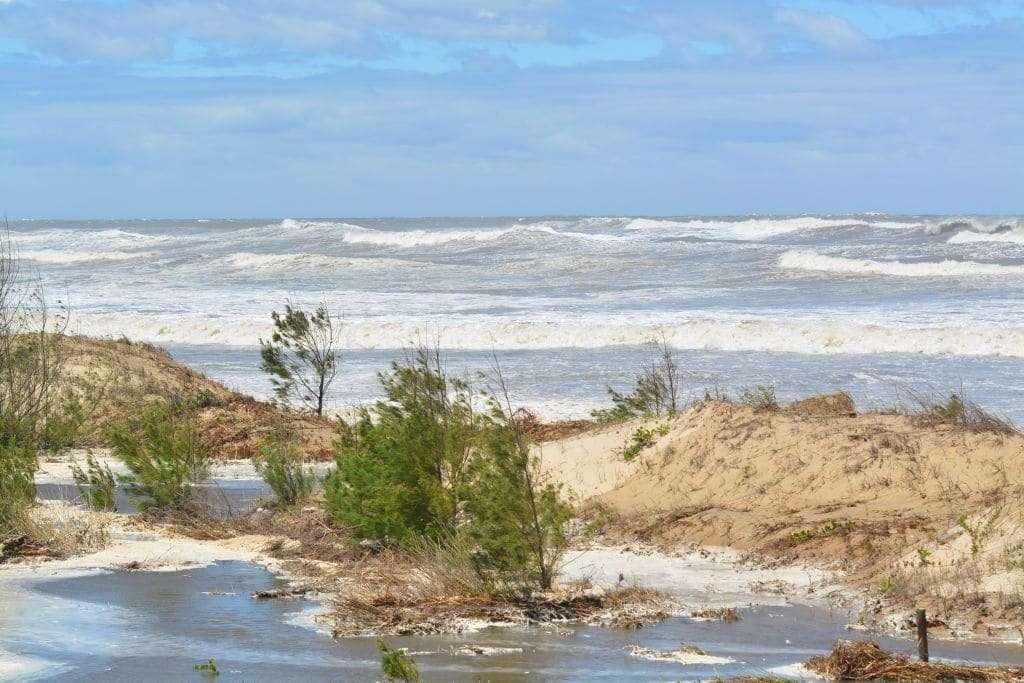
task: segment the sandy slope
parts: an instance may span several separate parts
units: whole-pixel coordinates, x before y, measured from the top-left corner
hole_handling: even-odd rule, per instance
[[[813,561],[851,571],[851,580],[870,587],[887,586],[882,600],[926,605],[964,620],[969,615],[997,620],[996,629],[1015,625],[1024,615],[1024,522],[1021,512],[1024,487],[1024,436],[967,432],[947,426],[925,426],[904,415],[813,415],[804,410],[761,412],[723,402],[708,402],[671,420],[669,430],[630,464],[621,458],[637,423],[543,446],[546,470],[586,503],[619,520],[617,527],[666,546],[689,542],[736,548],[791,560]],[[970,624],[975,631],[992,627]]]

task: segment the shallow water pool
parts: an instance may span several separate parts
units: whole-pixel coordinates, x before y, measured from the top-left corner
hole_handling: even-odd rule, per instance
[[[285,585],[262,568],[239,562],[224,562],[179,572],[105,572],[71,578],[0,579],[0,655],[17,666],[7,666],[8,678],[73,681],[94,680],[199,680],[193,665],[213,657],[221,671],[220,680],[273,681],[371,681],[381,677],[374,638],[333,639],[311,627],[312,603],[297,600],[253,601],[251,592]],[[608,680],[666,681],[757,674],[792,665],[829,649],[836,639],[860,636],[845,629],[849,615],[799,605],[745,608],[740,622],[728,623],[675,618],[637,632],[596,627],[491,629],[455,636],[388,638],[389,644],[411,650],[426,681]],[[933,656],[992,663],[1024,664],[1024,647],[932,642]],[[635,658],[629,651],[632,645],[671,651],[686,642],[731,662],[717,665],[685,665]],[[499,654],[479,656],[455,652],[464,645],[503,649]],[[876,638],[884,647],[908,651],[914,646],[908,640]]]

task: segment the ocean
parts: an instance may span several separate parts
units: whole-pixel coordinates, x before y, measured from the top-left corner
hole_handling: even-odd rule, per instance
[[[375,374],[415,342],[439,343],[446,351],[450,370],[474,377],[498,358],[516,399],[547,418],[581,417],[606,404],[606,386],[625,389],[645,356],[644,342],[663,335],[677,350],[687,377],[687,393],[696,398],[709,389],[735,393],[745,386],[773,385],[783,401],[824,390],[847,389],[864,409],[906,402],[910,391],[941,393],[961,390],[992,411],[1024,424],[1024,217],[902,216],[868,214],[835,216],[587,217],[17,221],[10,224],[10,240],[24,262],[38,270],[53,298],[69,299],[74,333],[152,342],[236,389],[266,398],[270,385],[258,369],[258,340],[270,334],[270,312],[290,300],[304,306],[322,301],[344,321],[345,353],[331,406],[342,410],[380,397]]]

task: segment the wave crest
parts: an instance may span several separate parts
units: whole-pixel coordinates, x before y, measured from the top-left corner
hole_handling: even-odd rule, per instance
[[[807,251],[792,250],[784,253],[778,261],[778,266],[782,269],[846,274],[879,275],[902,277],[920,277],[943,278],[947,277],[1010,276],[1024,277],[1024,266],[1016,265],[1006,265],[968,261],[946,260],[939,262],[920,262],[878,261],[866,259],[855,259],[825,255]]]
[[[466,350],[492,349],[535,350],[566,348],[590,349],[641,344],[664,333],[670,344],[680,349],[821,354],[904,353],[908,354],[1024,357],[1024,327],[981,326],[974,324],[939,327],[905,326],[894,324],[852,324],[845,320],[795,321],[690,319],[664,322],[643,322],[607,318],[572,321],[542,320],[382,320],[378,319],[346,320],[344,329],[345,347],[362,350],[401,348],[425,338],[438,338],[444,348]],[[254,346],[271,332],[268,322],[239,317],[219,318],[198,316],[119,314],[82,314],[75,319],[82,333],[98,336],[125,335],[150,342]]]

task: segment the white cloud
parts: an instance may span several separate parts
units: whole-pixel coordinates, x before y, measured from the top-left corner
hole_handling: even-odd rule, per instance
[[[867,40],[865,36],[844,20],[833,15],[813,13],[791,8],[780,8],[775,13],[776,21],[795,27],[813,41],[834,50],[858,50],[867,47]]]

